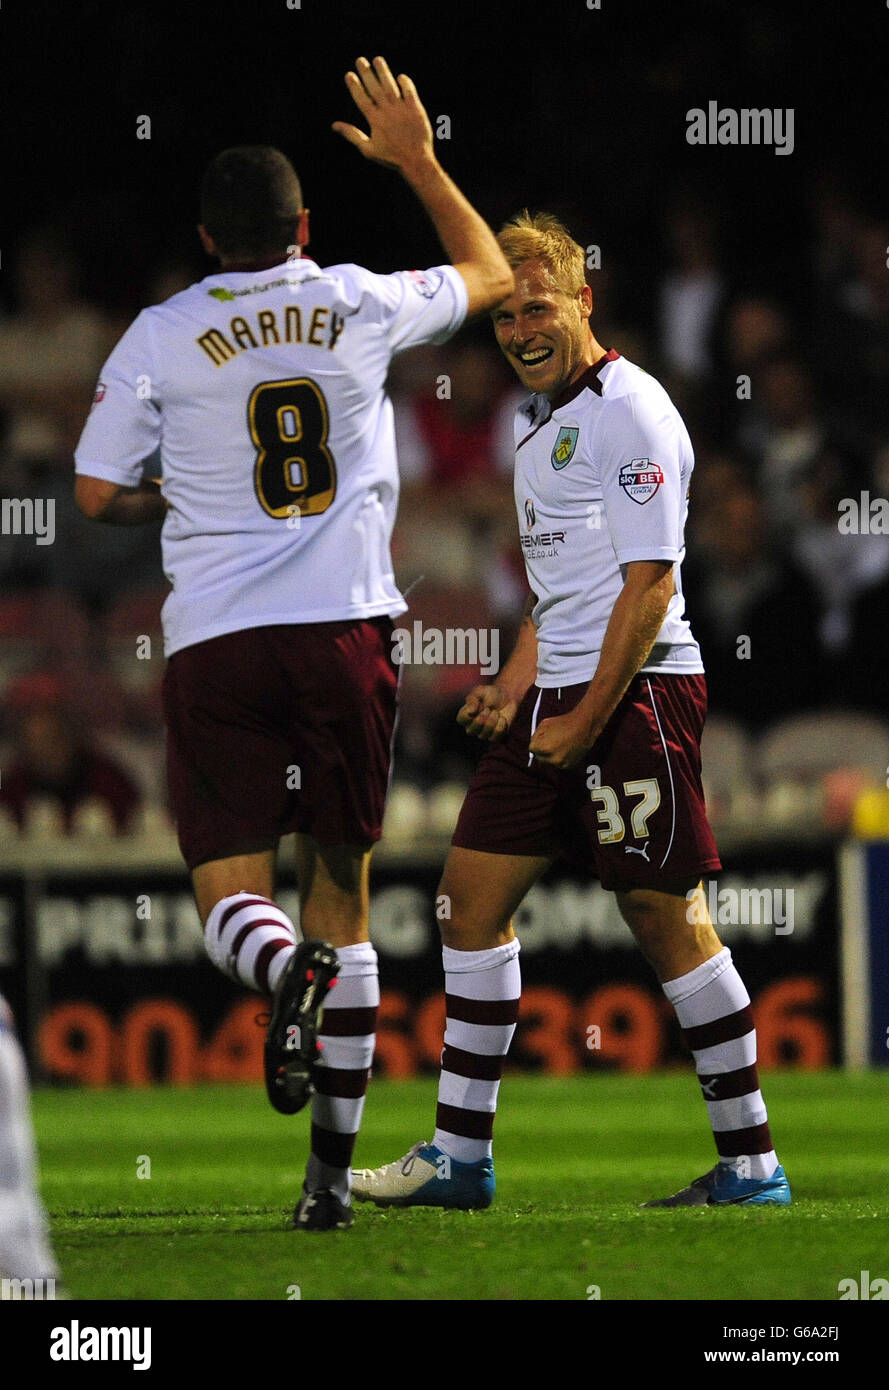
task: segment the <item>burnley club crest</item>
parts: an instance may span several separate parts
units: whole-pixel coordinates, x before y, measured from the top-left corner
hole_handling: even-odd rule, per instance
[[[575,451],[579,434],[579,427],[562,426],[560,429],[551,454],[552,467],[556,470],[561,470],[569,463]]]

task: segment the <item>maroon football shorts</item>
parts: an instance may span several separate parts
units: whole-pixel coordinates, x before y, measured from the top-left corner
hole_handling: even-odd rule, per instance
[[[532,687],[523,699],[506,739],[486,749],[467,792],[452,841],[455,846],[491,853],[554,858],[564,856],[580,868],[596,875],[607,890],[689,883],[722,866],[706,814],[701,779],[700,739],[708,703],[704,675],[638,675],[634,678],[602,734],[576,767],[563,771],[532,759],[528,750],[533,730],[545,719],[567,713],[579,702],[589,683],[553,689]]]
[[[176,651],[168,661],[163,683],[169,793],[182,853],[190,870],[207,861],[274,847],[282,835],[297,831],[330,845],[369,845],[380,838],[388,782],[397,703],[398,667],[392,660],[392,621],[386,616],[366,620],[265,626],[220,636]]]

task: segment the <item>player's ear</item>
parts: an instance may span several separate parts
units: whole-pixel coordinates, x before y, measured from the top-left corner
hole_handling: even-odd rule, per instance
[[[218,257],[218,252],[213,240],[207,231],[203,224],[197,224],[197,230],[203,249],[209,256]]]
[[[581,310],[584,317],[589,317],[593,308],[593,294],[590,286],[585,284],[578,293],[582,308]]]
[[[296,238],[298,244],[302,249],[309,244],[309,209],[302,209],[299,214]]]

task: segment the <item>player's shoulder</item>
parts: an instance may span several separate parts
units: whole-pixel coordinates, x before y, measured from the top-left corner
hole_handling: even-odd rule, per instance
[[[617,355],[608,365],[608,369],[600,377],[602,398],[606,401],[628,400],[634,397],[642,399],[656,399],[669,398],[665,389],[657,379],[640,366],[622,355]]]
[[[601,375],[602,422],[618,428],[622,422],[646,420],[655,421],[670,418],[680,419],[678,410],[663,385],[643,368],[621,356],[609,364],[609,369]]]

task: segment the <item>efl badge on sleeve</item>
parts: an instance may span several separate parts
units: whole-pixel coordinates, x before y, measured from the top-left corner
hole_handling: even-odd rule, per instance
[[[645,504],[657,491],[665,479],[660,465],[647,458],[636,458],[621,467],[619,475],[619,483],[630,498],[640,505]]]
[[[564,426],[560,428],[559,432],[551,453],[551,460],[553,468],[558,471],[564,468],[570,461],[575,451],[579,434],[579,427]]]
[[[412,270],[407,272],[413,286],[421,296],[427,299],[432,299],[438,292],[443,282],[443,277],[440,272],[433,270],[426,271]]]

